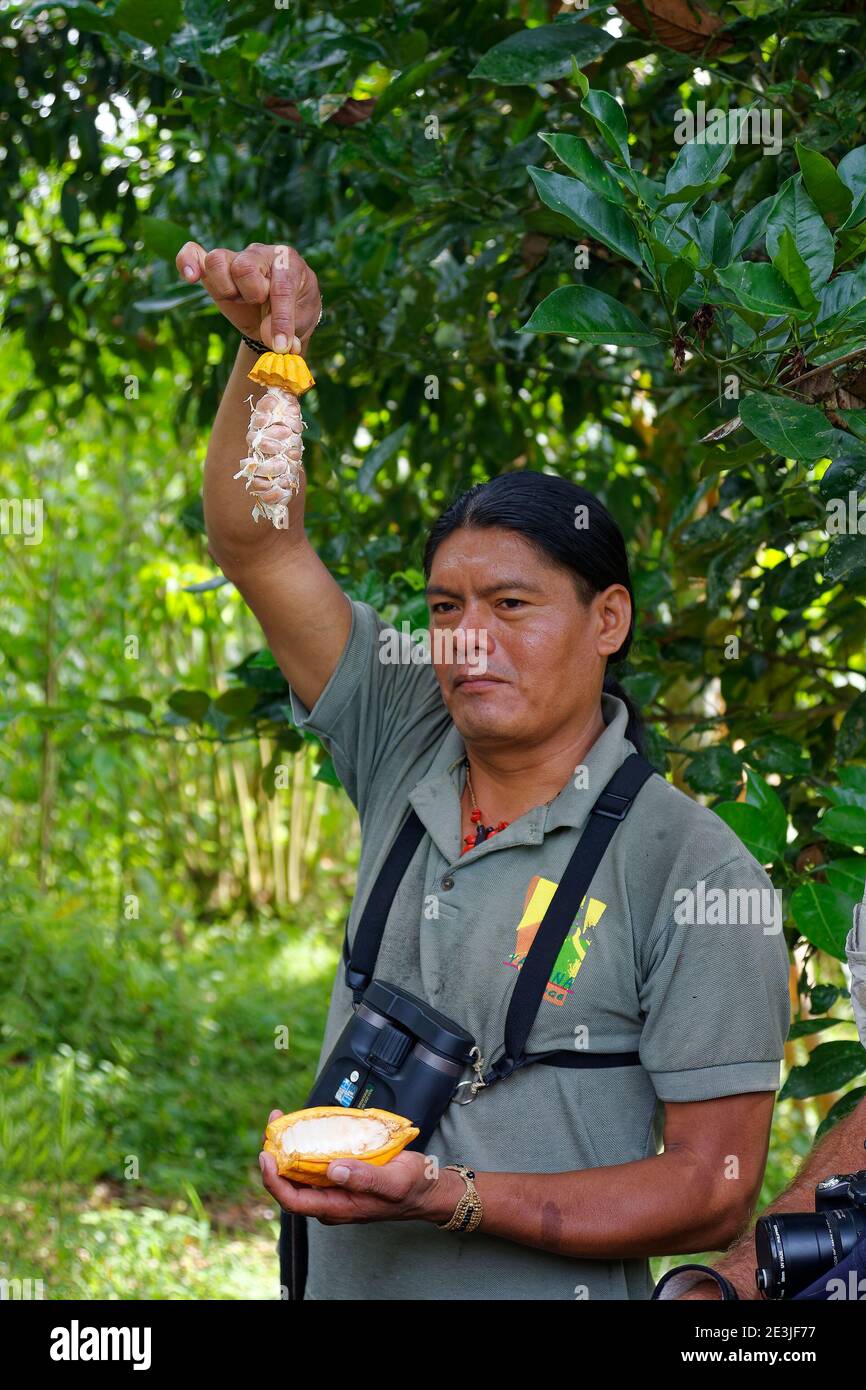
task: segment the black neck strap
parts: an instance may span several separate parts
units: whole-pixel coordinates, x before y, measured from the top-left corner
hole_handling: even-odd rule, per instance
[[[485,1084],[492,1084],[528,1063],[549,1060],[558,1065],[585,1066],[637,1064],[637,1054],[546,1053],[527,1057],[523,1051],[562,945],[614,833],[630,809],[637,794],[656,769],[639,754],[631,754],[617,770],[595,802],[579,840],[517,976],[506,1017],[504,1054],[485,1075]],[[350,954],[348,948],[348,927],[344,941],[345,980],[357,1005],[372,979],[388,915],[401,880],[426,830],[413,808],[404,822],[377,877],[359,922]]]
[[[412,808],[402,825],[372,888],[356,931],[350,960],[347,953],[347,934],[344,940],[345,979],[356,1005],[373,978],[377,959],[388,916],[399,885],[426,830]]]
[[[505,1052],[490,1070],[488,1085],[526,1064],[525,1045],[546,990],[559,952],[613,835],[629,811],[638,792],[655,770],[640,754],[632,754],[617,770],[592,807],[587,822],[520,969],[511,997],[505,1023]]]

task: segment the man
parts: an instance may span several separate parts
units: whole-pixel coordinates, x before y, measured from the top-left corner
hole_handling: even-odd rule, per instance
[[[866,1099],[861,1102],[820,1140],[788,1188],[762,1215],[815,1212],[815,1186],[828,1177],[866,1170]],[[804,1301],[835,1300],[851,1298],[866,1299],[866,1239],[865,1235],[845,1259],[830,1267],[796,1296]],[[861,1042],[866,1048],[866,893],[863,903],[855,909],[854,923],[846,941],[846,952],[852,979],[852,1004]],[[740,1300],[756,1300],[762,1296],[755,1280],[756,1256],[754,1234],[749,1230],[713,1268],[730,1284]],[[674,1269],[658,1284],[658,1299],[715,1300],[723,1297],[721,1284],[710,1275],[694,1270],[679,1274]]]
[[[586,1067],[529,1065],[445,1112],[424,1153],[405,1151],[380,1168],[353,1159],[329,1166],[333,1189],[302,1188],[277,1176],[271,1155],[260,1157],[265,1185],[284,1210],[309,1217],[309,1299],[644,1299],[650,1295],[649,1255],[723,1248],[746,1224],[760,1188],[789,1012],[787,952],[778,926],[738,918],[733,903],[769,891],[768,877],[721,820],[653,773],[618,829],[575,915],[529,1034],[526,1053],[584,1050]],[[487,1062],[501,1050],[508,999],[548,906],[604,786],[635,749],[640,727],[606,670],[627,653],[635,621],[623,538],[599,501],[567,481],[539,474],[496,480],[446,513],[427,548],[431,628],[484,636],[487,670],[434,658],[433,665],[383,660],[388,631],[369,605],[349,601],[312,549],[303,529],[304,490],[293,502],[287,532],[256,527],[232,477],[244,452],[253,352],[242,345],[215,422],[205,469],[204,506],[211,553],[251,606],[292,689],[294,721],[322,736],[362,823],[362,851],[348,941],[397,831],[412,806],[426,831],[398,888],[379,952],[377,976],[398,983],[470,1030]],[[180,273],[202,284],[242,334],[306,353],[321,306],[314,274],[295,251],[255,244],[239,254],[187,242],[177,257]],[[352,1016],[352,997],[339,970],[334,983],[319,1066]],[[472,1231],[445,1230],[466,1192],[481,1221]],[[702,915],[709,894],[716,914]]]

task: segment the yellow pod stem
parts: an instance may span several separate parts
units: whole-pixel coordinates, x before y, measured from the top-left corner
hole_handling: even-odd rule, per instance
[[[300,355],[268,352],[260,356],[248,374],[248,378],[262,385],[281,387],[298,397],[315,384],[314,380],[304,359]]]
[[[335,1106],[321,1106],[300,1110],[282,1116],[267,1125],[264,1149],[275,1157],[279,1174],[294,1182],[321,1187],[339,1186],[326,1176],[329,1164],[339,1158],[359,1159],[376,1166],[384,1165],[417,1137],[420,1131],[406,1118],[387,1111],[374,1108],[358,1109]],[[377,1148],[359,1153],[340,1151],[325,1153],[302,1153],[295,1150],[287,1151],[282,1142],[282,1136],[285,1130],[301,1121],[330,1118],[376,1120],[388,1131],[388,1138]]]

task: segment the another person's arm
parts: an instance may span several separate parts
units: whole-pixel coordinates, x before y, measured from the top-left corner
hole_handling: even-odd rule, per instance
[[[270,522],[251,519],[253,491],[245,492],[241,481],[233,477],[246,454],[251,395],[256,402],[265,392],[246,377],[257,355],[240,341],[234,367],[219,407],[209,443],[204,476],[204,512],[210,552],[227,578],[231,579],[260,622],[273,655],[289,683],[309,709],[313,707],[335,669],[351,628],[351,609],[345,594],[310,545],[304,527],[305,477],[302,472],[301,490],[289,505],[290,523],[287,530],[276,530]],[[322,307],[316,276],[294,249],[253,243],[239,254],[220,247],[207,253],[197,242],[186,242],[176,258],[177,270],[188,283],[202,282],[221,311],[239,331],[279,350],[295,350],[305,356]]]
[[[786,1190],[761,1215],[775,1215],[792,1212],[814,1212],[814,1194],[817,1183],[828,1176],[860,1170],[864,1165],[864,1136],[866,1132],[866,1101],[861,1101],[860,1105],[825,1135],[808,1156],[798,1174]],[[755,1282],[756,1257],[753,1232],[749,1231],[741,1237],[726,1255],[712,1266],[734,1286],[740,1299],[756,1300],[761,1297]],[[715,1281],[707,1279],[681,1295],[681,1299],[710,1300],[722,1297]]]

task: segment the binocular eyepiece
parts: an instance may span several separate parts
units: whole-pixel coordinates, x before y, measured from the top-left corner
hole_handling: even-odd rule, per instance
[[[371,981],[323,1068],[307,1102],[308,1106],[337,1104],[357,1108],[378,1107],[406,1117],[421,1131],[408,1149],[423,1150],[449,1104],[476,1043],[468,1032],[418,997],[384,980]]]

